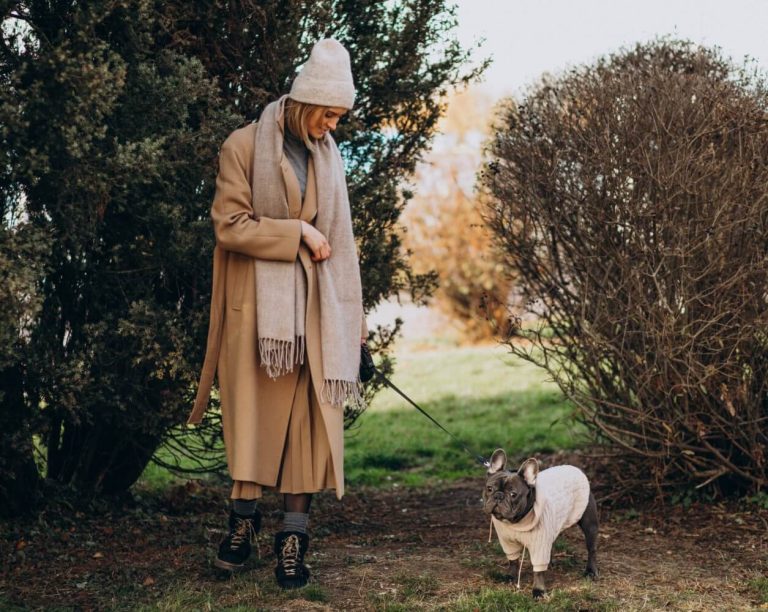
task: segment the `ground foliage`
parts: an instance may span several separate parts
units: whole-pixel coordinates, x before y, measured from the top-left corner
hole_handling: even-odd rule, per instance
[[[340,503],[331,495],[319,494],[313,504],[310,550],[307,559],[314,578],[307,589],[282,593],[274,583],[272,537],[282,521],[275,496],[265,498],[261,506],[265,516],[258,544],[261,556],[250,559],[247,571],[233,577],[218,572],[211,564],[226,522],[226,485],[192,481],[156,494],[89,506],[72,499],[73,506],[57,505],[33,519],[0,524],[0,605],[3,609],[154,610],[226,609],[323,610],[573,611],[658,610],[745,610],[768,606],[768,553],[764,536],[768,523],[768,509],[752,502],[713,503],[692,502],[660,507],[651,504],[615,505],[601,503],[601,527],[598,554],[600,577],[595,583],[581,578],[586,559],[584,538],[576,526],[569,530],[556,542],[547,579],[552,592],[544,602],[534,602],[530,595],[533,577],[529,561],[523,567],[520,592],[516,589],[518,566],[507,564],[495,539],[488,543],[488,521],[479,504],[482,474],[453,483],[415,488],[363,489],[354,487]],[[611,492],[601,463],[581,454],[540,456],[545,466],[568,462],[585,468],[600,500]]]
[[[190,440],[177,427],[189,409],[205,347],[213,238],[208,213],[213,192],[218,147],[231,130],[257,118],[266,102],[285,92],[316,38],[334,35],[350,49],[358,92],[358,104],[337,134],[348,168],[354,223],[360,246],[366,310],[398,290],[409,290],[419,299],[432,289],[432,276],[411,274],[394,227],[409,196],[399,186],[431,139],[447,89],[473,79],[483,65],[469,66],[470,52],[455,42],[453,11],[444,0],[410,0],[396,3],[327,1],[155,2],[150,0],[50,1],[1,2],[3,30],[0,40],[0,125],[3,129],[0,174],[0,254],[2,333],[0,351],[2,458],[0,462],[0,512],[26,509],[42,477],[82,491],[121,491],[134,482],[159,445],[170,436],[178,451],[200,458],[203,450],[214,448],[213,462],[221,461],[215,412]],[[372,344],[383,351],[397,329],[379,330]]]
[[[486,215],[509,266],[520,278],[523,305],[542,322],[537,327],[514,325],[506,339],[512,352],[543,365],[578,407],[580,417],[600,438],[641,459],[637,472],[623,474],[627,491],[648,483],[658,489],[704,487],[717,493],[764,489],[768,480],[768,355],[766,286],[768,279],[768,94],[763,76],[746,65],[738,68],[717,51],[662,38],[542,81],[518,102],[511,99],[499,117],[482,183],[493,196]]]

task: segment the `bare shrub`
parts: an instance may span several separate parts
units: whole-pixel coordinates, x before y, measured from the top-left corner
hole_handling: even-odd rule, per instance
[[[505,339],[512,352],[545,367],[577,407],[577,414],[599,438],[643,459],[635,482],[648,482],[662,491],[669,487],[709,485],[717,493],[766,487],[768,310],[766,299],[768,263],[768,97],[762,75],[734,65],[715,51],[685,42],[658,40],[597,61],[532,88],[520,105],[511,100],[499,116],[482,182],[493,197],[486,214],[509,267],[519,275],[525,309],[539,315],[539,326],[516,330]]]

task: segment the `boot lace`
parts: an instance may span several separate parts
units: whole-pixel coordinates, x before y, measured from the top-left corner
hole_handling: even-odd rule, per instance
[[[231,534],[230,543],[230,548],[234,550],[240,547],[247,538],[250,544],[254,544],[256,540],[256,533],[252,519],[235,517],[235,527]]]
[[[299,538],[295,535],[290,535],[284,540],[281,550],[282,564],[285,574],[291,576],[296,575],[299,562]]]

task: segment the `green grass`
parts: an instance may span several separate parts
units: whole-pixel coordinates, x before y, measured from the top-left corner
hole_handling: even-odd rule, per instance
[[[514,461],[533,454],[577,447],[583,443],[583,429],[568,418],[572,408],[555,386],[546,380],[546,374],[534,366],[513,358],[497,347],[468,348],[414,353],[398,359],[393,382],[473,451],[486,457],[499,447],[503,447]],[[390,389],[385,389],[375,399],[372,405],[360,418],[354,429],[346,434],[345,470],[348,483],[378,486],[388,484],[419,485],[440,480],[449,481],[477,473],[478,466],[455,441]]]
[[[575,448],[583,443],[584,429],[570,421],[571,406],[542,370],[509,355],[499,346],[464,348],[446,347],[431,351],[402,353],[397,356],[393,382],[473,451],[487,457],[497,448],[503,447],[514,462],[533,454]],[[350,485],[391,486],[417,486],[441,481],[445,482],[477,474],[479,467],[448,434],[442,431],[390,389],[383,389],[346,436],[345,463],[346,479]],[[158,490],[180,481],[166,470],[150,463],[139,481],[140,488]],[[169,459],[167,448],[158,450],[159,456]]]
[[[760,491],[753,496],[747,498],[746,501],[748,505],[754,505],[760,508],[764,509],[768,509],[768,492],[764,491]]]
[[[303,609],[302,601],[308,602],[325,603],[330,599],[326,590],[321,584],[311,583],[302,589],[292,590],[282,590],[272,581],[263,581],[255,580],[252,574],[245,574],[211,584],[195,584],[188,582],[179,582],[169,586],[155,596],[151,604],[138,605],[134,604],[125,609],[147,611],[158,610],[168,612],[181,612],[189,610],[220,610],[224,612],[243,612],[274,609],[275,602],[280,602],[294,609]]]
[[[152,604],[137,605],[134,609],[140,612],[148,612],[152,611],[169,612],[187,610],[211,610],[216,605],[215,596],[211,593],[204,593],[192,591],[181,585],[182,586],[160,598]]]
[[[179,482],[184,482],[183,478],[175,476],[165,468],[150,462],[146,467],[137,483],[141,489],[153,491],[160,491]],[[166,450],[161,447],[156,453],[161,453]]]
[[[768,604],[768,577],[759,577],[749,581],[748,583],[750,587],[755,593],[761,605]]]
[[[320,585],[316,583],[311,583],[304,588],[293,593],[288,592],[288,596],[292,599],[303,599],[309,601],[324,603],[329,601],[329,597],[327,591]]]
[[[452,612],[473,612],[479,610],[486,612],[506,612],[510,611],[521,612],[563,612],[577,610],[589,610],[593,612],[611,612],[619,609],[618,604],[612,600],[600,600],[588,584],[585,588],[576,591],[552,590],[545,600],[533,600],[530,593],[530,589],[518,591],[513,587],[484,588],[477,592],[464,595],[451,604],[440,608]]]
[[[370,593],[368,599],[373,609],[385,612],[403,612],[421,608],[436,595],[440,585],[438,578],[431,574],[411,575],[402,573],[392,577],[395,587],[392,592],[384,594]]]
[[[415,575],[401,574],[395,577],[395,581],[402,587],[403,596],[409,599],[426,599],[434,595],[437,591],[439,587],[439,581],[434,575],[428,574]]]

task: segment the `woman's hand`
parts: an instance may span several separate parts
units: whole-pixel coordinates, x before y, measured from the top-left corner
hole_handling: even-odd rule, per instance
[[[307,246],[312,253],[311,257],[312,261],[317,262],[327,259],[331,256],[331,248],[325,236],[313,226],[307,222],[302,220],[302,240]]]

